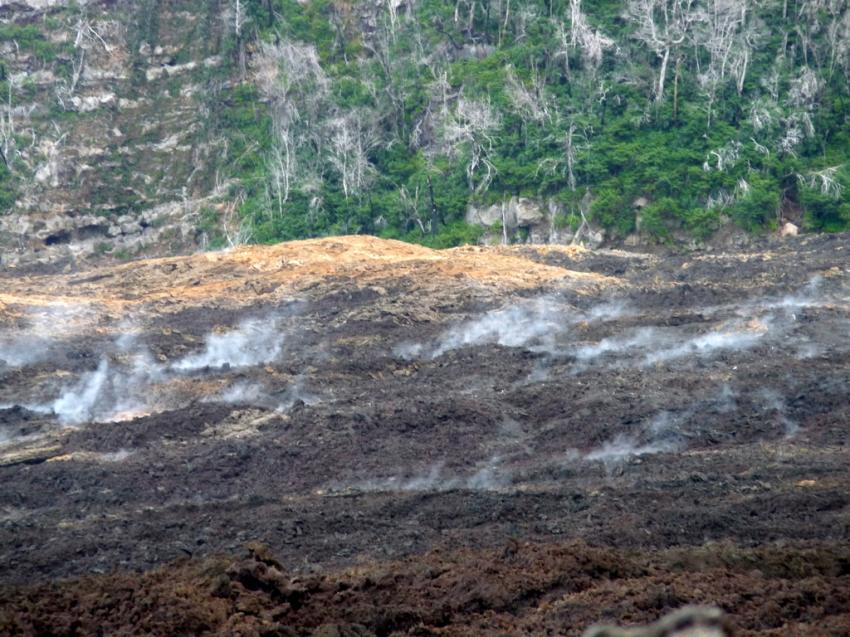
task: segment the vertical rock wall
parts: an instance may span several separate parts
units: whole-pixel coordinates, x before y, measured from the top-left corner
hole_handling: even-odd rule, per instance
[[[0,211],[0,258],[4,267],[60,266],[101,254],[120,256],[181,252],[196,247],[201,239],[196,229],[198,213],[224,185],[218,168],[226,158],[226,142],[210,125],[210,111],[218,94],[232,83],[225,51],[227,33],[223,3],[216,0],[104,0],[74,3],[60,0],[29,0],[0,4],[0,113],[4,122],[0,135],[9,168],[1,185],[13,194]]]

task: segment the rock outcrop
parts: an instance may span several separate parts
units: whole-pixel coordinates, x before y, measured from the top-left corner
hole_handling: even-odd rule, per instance
[[[559,244],[581,243],[593,248],[599,247],[604,241],[605,237],[603,231],[588,226],[573,228],[568,224],[561,222],[567,217],[561,205],[552,200],[541,201],[523,197],[513,197],[500,203],[479,207],[473,206],[468,209],[466,216],[467,223],[484,227],[488,233],[485,237],[485,242],[502,242],[544,244],[548,243]]]
[[[219,168],[229,160],[227,142],[217,132],[207,99],[232,84],[222,52],[227,36],[221,3],[186,0],[171,3],[92,1],[85,3],[51,0],[0,3],[0,21],[5,37],[0,42],[0,80],[5,80],[2,110],[7,134],[3,144],[11,173],[4,186],[14,194],[0,214],[0,253],[3,267],[66,263],[103,253],[121,257],[179,252],[196,248],[204,238],[196,230],[202,209],[217,210],[210,196],[222,187]]]

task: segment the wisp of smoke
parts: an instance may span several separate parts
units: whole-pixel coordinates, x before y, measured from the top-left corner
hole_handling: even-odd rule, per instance
[[[736,399],[737,395],[734,391],[728,384],[724,384],[721,389],[717,398],[714,404],[714,408],[720,413],[726,414],[735,412],[738,408]]]
[[[468,477],[444,477],[444,463],[440,462],[432,465],[426,474],[404,478],[394,477],[371,481],[358,485],[354,490],[363,491],[431,492],[442,492],[461,489],[481,491],[489,491],[502,489],[510,484],[511,478],[508,472],[499,468],[500,458],[494,457],[487,461],[472,475]]]
[[[733,350],[738,351],[751,348],[767,333],[768,329],[767,323],[760,322],[747,329],[725,329],[702,334],[675,346],[657,350],[646,355],[644,365],[652,365],[658,363],[691,356],[702,357],[707,357],[720,350]]]
[[[499,469],[499,464],[501,459],[497,456],[488,461],[485,465],[474,474],[466,480],[465,485],[467,489],[474,490],[489,491],[496,490],[506,487],[510,482],[510,476],[504,471]]]
[[[188,356],[172,365],[172,369],[179,371],[192,371],[205,368],[238,367],[246,367],[269,363],[275,360],[281,352],[282,340],[276,321],[255,319],[242,322],[236,329],[223,333],[212,333],[207,336],[204,349],[200,353]]]
[[[804,288],[795,294],[787,295],[779,299],[764,302],[758,305],[765,309],[784,309],[788,310],[822,306],[824,303],[825,297],[820,291],[824,279],[819,275],[812,278]]]
[[[137,414],[148,410],[150,401],[149,390],[152,384],[163,378],[162,368],[155,363],[149,353],[142,351],[131,355],[129,367],[120,367],[110,363],[106,357],[102,358],[96,370],[86,373],[73,385],[65,389],[59,397],[49,407],[63,425],[76,425],[96,421],[111,421],[123,414]]]
[[[596,343],[579,347],[573,353],[580,370],[585,366],[601,358],[616,357],[616,365],[624,364],[623,357],[632,357],[643,352],[647,352],[642,356],[641,365],[647,366],[688,357],[706,358],[721,350],[733,350],[738,351],[751,348],[757,344],[768,331],[768,321],[761,321],[747,325],[735,324],[682,340],[676,338],[673,332],[665,331],[650,327],[639,328],[624,336],[608,337]]]
[[[109,364],[106,358],[103,358],[95,371],[87,373],[72,387],[65,390],[62,394],[52,405],[52,409],[63,425],[75,425],[90,421],[94,418],[95,413],[101,393],[107,381],[109,370]]]
[[[14,368],[23,367],[40,361],[46,358],[49,350],[49,342],[43,339],[27,333],[12,334],[3,332],[0,336],[0,368],[4,364]]]
[[[631,313],[631,309],[625,302],[618,300],[599,304],[583,312],[570,307],[550,296],[545,296],[488,312],[481,316],[464,322],[447,330],[430,345],[418,343],[404,343],[394,348],[394,355],[404,359],[411,359],[421,357],[436,358],[451,350],[487,344],[495,344],[507,347],[526,347],[535,351],[557,354],[556,340],[568,332],[570,328],[582,322],[604,322],[618,319]]]
[[[446,490],[454,488],[455,482],[441,478],[443,467],[443,463],[439,463],[432,466],[427,475],[411,478],[401,484],[398,488],[401,491],[435,491]],[[395,483],[394,478],[389,481]]]
[[[123,462],[131,456],[135,452],[123,449],[118,450],[120,451],[101,453],[97,455],[97,459],[103,462],[112,463]]]
[[[788,416],[786,408],[786,403],[783,397],[779,393],[772,389],[764,388],[757,394],[761,401],[764,412],[774,412],[777,420],[782,427],[784,433],[787,438],[793,438],[798,433],[800,428],[798,424]]]
[[[397,345],[393,350],[394,356],[406,360],[412,360],[421,356],[425,348],[424,344],[408,342]]]
[[[575,358],[581,363],[587,363],[609,354],[628,354],[636,350],[646,348],[663,340],[663,336],[656,330],[652,328],[641,328],[633,332],[630,336],[605,338],[597,343],[577,348],[574,353]]]
[[[56,342],[80,332],[95,321],[96,315],[90,308],[80,305],[61,303],[54,303],[31,309],[25,317],[27,325],[20,329],[0,332],[0,361],[11,367],[23,367],[48,359],[51,346]]]
[[[633,311],[629,304],[621,300],[602,303],[594,306],[585,312],[585,320],[591,322],[603,322],[616,320],[623,317],[633,315]]]
[[[598,449],[585,454],[585,460],[602,462],[609,471],[630,458],[660,453],[670,452],[678,450],[679,446],[671,442],[657,442],[641,444],[635,439],[623,434],[619,434],[612,440],[605,443]]]
[[[306,405],[315,405],[321,402],[320,398],[305,388],[305,376],[299,375],[294,380],[286,389],[278,406],[278,411],[284,411],[288,410],[294,406],[296,402],[300,402]]]
[[[252,383],[241,382],[232,385],[222,392],[219,397],[221,401],[229,403],[249,404],[256,405],[262,403],[264,404],[270,401],[270,398],[262,386]]]
[[[161,365],[156,363],[150,353],[145,350],[140,350],[131,354],[129,369],[119,369],[110,378],[109,388],[112,390],[111,403],[104,404],[101,414],[108,419],[117,414],[136,414],[149,411],[152,406],[150,392],[150,386],[164,379],[165,375]]]
[[[508,347],[521,347],[538,342],[544,345],[564,329],[564,308],[548,298],[536,300],[489,312],[479,318],[469,321],[451,329],[442,336],[430,354],[432,358],[438,357],[447,351],[482,344],[493,343]]]

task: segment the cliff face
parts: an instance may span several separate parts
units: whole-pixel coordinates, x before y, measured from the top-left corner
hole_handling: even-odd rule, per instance
[[[581,0],[357,0],[104,0],[0,2],[0,248],[3,266],[59,266],[101,255],[114,259],[184,252],[197,247],[363,233],[445,247],[472,242],[578,242],[613,245],[724,243],[725,239],[789,228],[819,231],[850,231],[850,6],[840,0],[693,0],[609,0],[582,4]]]
[[[220,2],[193,0],[163,2],[159,0],[70,2],[65,0],[31,0],[0,4],[0,75],[4,116],[0,136],[7,169],[0,176],[0,249],[3,266],[60,265],[101,253],[127,258],[143,251],[147,254],[180,252],[204,242],[197,218],[217,186],[216,171],[226,152],[209,125],[208,99],[230,82],[221,60],[226,24]]]

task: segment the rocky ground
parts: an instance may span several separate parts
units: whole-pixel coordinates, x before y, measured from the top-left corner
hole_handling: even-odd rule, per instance
[[[0,632],[15,634],[323,634],[581,634],[593,621],[645,622],[688,603],[718,605],[740,635],[846,635],[850,629],[850,454],[845,444],[850,382],[850,236],[836,235],[760,243],[747,252],[664,256],[558,247],[468,248],[440,251],[364,237],[345,237],[149,261],[62,275],[3,276],[0,297],[0,579]]]

